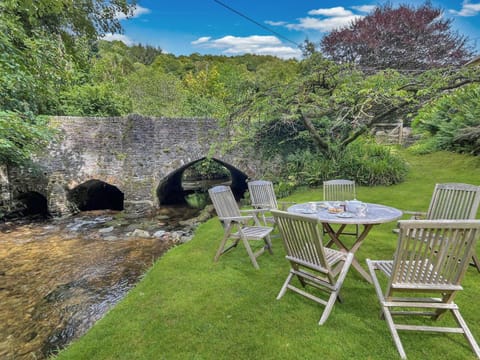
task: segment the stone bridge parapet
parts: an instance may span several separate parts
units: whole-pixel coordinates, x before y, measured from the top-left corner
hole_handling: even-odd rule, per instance
[[[72,211],[68,195],[69,191],[89,180],[99,180],[116,187],[124,194],[125,207],[155,207],[161,205],[158,196],[159,186],[165,179],[174,178],[178,179],[180,173],[191,164],[207,157],[212,158],[227,166],[234,176],[233,185],[238,185],[248,177],[253,178],[260,175],[261,161],[255,158],[254,152],[242,147],[230,147],[230,137],[227,131],[219,126],[215,119],[200,119],[156,118],[131,115],[124,117],[54,117],[51,122],[59,131],[58,140],[52,143],[44,154],[35,158],[35,169],[17,168],[8,170],[8,186],[11,197],[29,191],[34,191],[43,195],[47,199],[49,211],[56,215],[64,215]],[[1,188],[5,194],[5,180]],[[221,153],[218,149],[230,149]]]

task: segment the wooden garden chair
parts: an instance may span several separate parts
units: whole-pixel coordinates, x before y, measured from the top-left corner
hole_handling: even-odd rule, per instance
[[[446,183],[442,184],[436,184],[427,212],[409,211],[404,211],[404,213],[412,215],[412,219],[423,219],[434,220],[438,219],[451,220],[475,219],[480,203],[480,186],[460,183]],[[474,250],[472,257],[473,264],[480,273],[480,262]]]
[[[267,250],[272,254],[270,234],[274,228],[261,226],[257,217],[257,210],[240,210],[232,192],[230,187],[221,185],[211,188],[208,192],[220,221],[224,229],[224,235],[214,259],[217,262],[220,256],[229,250],[237,246],[240,241],[243,243],[254,267],[258,269],[257,257]],[[249,241],[263,241],[264,245],[254,253],[250,245]],[[226,246],[230,240],[232,244]],[[248,225],[253,222],[254,225]]]
[[[278,300],[285,294],[288,289],[297,293],[325,306],[319,322],[319,326],[325,323],[337,299],[340,298],[339,293],[353,259],[353,254],[349,252],[339,251],[324,247],[322,243],[322,226],[317,219],[303,215],[284,212],[277,210],[271,210],[278,226],[286,252],[286,258],[290,263],[290,272],[277,297]],[[306,290],[307,285],[311,286],[326,294],[326,300]],[[292,282],[296,276],[303,288],[296,287]]]
[[[336,180],[329,180],[323,182],[323,195],[324,201],[344,201],[356,199],[355,181],[342,179],[338,179]]]
[[[323,182],[323,201],[333,202],[331,203],[338,201],[343,202],[356,199],[356,194],[355,181],[351,180],[341,179],[334,180],[328,180]],[[346,232],[344,230],[346,226],[344,225],[336,232],[339,234],[348,235],[352,235],[358,238],[359,232],[359,225],[355,225],[355,231]],[[330,242],[327,246],[331,245]]]
[[[407,358],[397,330],[460,333],[464,335],[476,355],[480,359],[480,349],[473,336],[461,315],[458,306],[453,302],[458,291],[462,290],[461,282],[464,276],[477,239],[480,235],[480,220],[404,220],[399,222],[399,235],[397,248],[393,260],[366,260],[382,309],[382,315],[386,320],[396,346],[401,358]],[[407,316],[428,316],[436,320],[445,312],[451,312],[458,326],[454,327],[401,324],[394,322],[394,316],[401,315],[403,320]],[[383,293],[376,272],[381,271],[388,279],[386,289]]]
[[[254,180],[247,183],[251,201],[251,204],[254,209],[262,210],[260,214],[264,224],[271,224],[275,226],[275,221],[273,217],[266,215],[272,210],[281,209],[279,210],[284,210],[288,204],[294,204],[294,202],[278,202],[276,196],[273,185],[272,181],[260,180]]]

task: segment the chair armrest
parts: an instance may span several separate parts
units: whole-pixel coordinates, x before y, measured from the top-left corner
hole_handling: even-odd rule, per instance
[[[240,212],[243,213],[248,213],[252,214],[248,216],[256,216],[256,214],[262,213],[269,210],[270,209],[265,208],[262,208],[258,209],[241,209]]]
[[[423,219],[425,218],[427,214],[426,212],[412,211],[403,211],[404,215],[405,214],[413,215],[411,217],[411,219],[417,220],[415,219]]]
[[[250,220],[254,219],[254,216],[238,216],[236,217],[219,217],[219,218],[221,221],[230,222],[244,223]]]

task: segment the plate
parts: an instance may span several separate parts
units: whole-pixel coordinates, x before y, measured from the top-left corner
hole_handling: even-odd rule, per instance
[[[346,212],[342,212],[344,213],[340,213],[336,215],[337,217],[346,218],[350,218],[354,217],[354,214]]]
[[[316,214],[316,211],[308,209],[304,209],[300,211],[301,213],[306,214]]]

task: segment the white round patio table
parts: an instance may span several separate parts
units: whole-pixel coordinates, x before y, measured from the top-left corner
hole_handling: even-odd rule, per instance
[[[370,274],[363,268],[355,257],[356,253],[374,225],[391,222],[399,219],[403,215],[402,211],[392,207],[371,203],[366,203],[367,207],[367,212],[365,216],[359,216],[355,213],[346,212],[340,213],[332,213],[327,210],[333,205],[328,202],[309,202],[292,205],[286,210],[289,212],[315,217],[322,223],[325,231],[329,235],[330,241],[325,245],[330,247],[333,243],[342,250],[348,251],[354,254],[352,265],[368,282],[373,283]],[[352,246],[348,247],[340,238],[340,236],[347,225],[362,225],[363,229],[355,240]],[[335,231],[332,227],[332,224],[340,224],[339,229]],[[312,203],[316,204],[316,210],[312,209]]]

